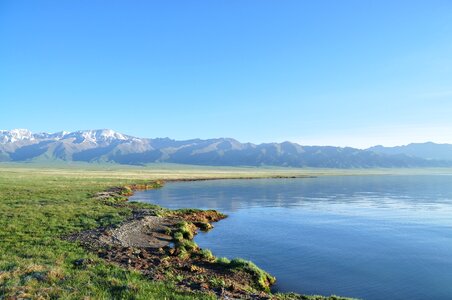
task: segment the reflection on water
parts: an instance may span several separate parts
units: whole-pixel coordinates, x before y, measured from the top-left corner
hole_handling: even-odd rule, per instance
[[[295,179],[229,180],[170,183],[162,189],[137,193],[131,200],[138,201],[147,201],[171,208],[195,207],[206,209],[217,209],[228,214],[228,218],[217,223],[214,230],[206,234],[200,233],[195,239],[201,247],[210,248],[217,256],[242,257],[252,260],[277,277],[277,290],[314,294],[338,294],[369,299],[452,299],[452,201],[452,176],[345,176]]]

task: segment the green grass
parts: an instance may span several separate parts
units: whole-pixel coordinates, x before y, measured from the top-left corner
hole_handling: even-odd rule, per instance
[[[187,222],[183,221],[177,224],[178,229],[177,233],[181,233],[184,239],[188,239],[189,240],[193,239],[193,231],[189,228],[189,224]]]
[[[61,172],[9,167],[0,169],[0,299],[10,297],[35,298],[94,299],[195,299],[211,297],[178,292],[173,285],[152,282],[136,272],[123,269],[108,263],[87,252],[78,245],[62,240],[60,237],[73,232],[119,222],[130,214],[130,207],[112,207],[90,198],[92,194],[112,186],[140,182],[140,173],[135,178],[118,174],[106,176],[98,175],[96,171],[79,174],[68,174],[65,170]],[[82,267],[76,266],[74,262],[81,259],[93,262]]]
[[[217,261],[216,259],[217,263],[219,263],[224,265],[228,265],[230,264],[230,260],[228,258],[224,257],[219,257],[218,259],[217,257]]]
[[[263,290],[270,291],[271,284],[275,283],[276,279],[268,273],[258,267],[253,263],[249,261],[239,258],[235,258],[231,260],[224,258],[217,258],[217,262],[233,270],[244,270],[252,274],[255,278],[257,282],[258,286],[257,288]]]
[[[201,249],[200,251],[200,255],[205,259],[210,261],[214,261],[215,259],[215,257],[209,249]]]
[[[173,164],[161,163],[163,164],[151,164],[145,167],[104,163],[105,164],[92,164],[77,162],[66,163],[56,162],[54,164],[44,163],[0,163],[0,172],[39,174],[63,176],[107,178],[122,179],[126,178],[141,179],[179,179],[208,178],[267,177],[272,176],[333,176],[356,175],[416,175],[439,174],[452,174],[452,168],[360,168],[342,169],[320,168],[294,168],[272,167],[222,167],[200,166]]]

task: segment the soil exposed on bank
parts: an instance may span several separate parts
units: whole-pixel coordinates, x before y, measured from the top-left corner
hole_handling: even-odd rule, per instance
[[[165,219],[155,216],[145,216],[145,217],[122,224],[120,227],[108,230],[103,234],[101,234],[99,238],[102,243],[110,245],[116,245],[125,247],[148,248],[152,248],[156,249],[165,247],[169,245],[172,239],[171,237],[163,233],[167,229],[172,225]]]
[[[136,190],[152,189],[162,187],[163,182],[157,181],[146,184],[117,187],[93,195],[93,200],[103,202],[107,205],[116,206],[126,206],[131,208],[132,214],[128,219],[119,224],[89,230],[73,234],[64,238],[74,242],[79,242],[82,246],[108,261],[137,270],[152,280],[171,282],[183,290],[211,294],[223,299],[346,299],[338,297],[325,298],[320,296],[313,298],[296,294],[275,295],[270,293],[270,287],[276,279],[250,262],[240,259],[231,260],[214,257],[210,251],[201,249],[192,240],[199,230],[207,231],[213,228],[212,223],[227,217],[214,210],[200,210],[196,209],[170,210],[158,206],[133,203],[128,202],[128,197]],[[94,262],[87,260],[78,260],[73,263],[78,268],[84,268]]]
[[[132,209],[132,216],[120,224],[93,229],[70,235],[66,238],[71,241],[78,242],[87,249],[96,253],[102,258],[128,268],[136,269],[153,280],[173,282],[182,289],[197,292],[209,293],[223,299],[269,299],[268,288],[273,282],[273,278],[268,274],[268,279],[260,276],[245,263],[232,264],[226,260],[218,261],[209,251],[200,249],[192,240],[198,230],[208,230],[213,228],[212,222],[217,222],[227,216],[212,210],[205,211],[192,209],[171,211],[161,208],[133,208],[133,204],[125,201],[125,195],[130,195],[134,189],[156,188],[155,184],[147,186],[131,187],[116,187],[94,195],[94,199],[102,201],[109,205],[129,205]],[[75,261],[76,266],[82,268],[91,263],[90,261]]]

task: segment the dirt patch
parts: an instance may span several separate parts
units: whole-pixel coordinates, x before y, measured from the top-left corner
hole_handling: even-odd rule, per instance
[[[145,217],[125,223],[117,228],[111,229],[102,234],[99,238],[104,244],[115,245],[126,247],[153,248],[161,248],[169,245],[172,239],[169,235],[165,234],[172,224],[168,223],[166,219],[155,216],[145,216]]]
[[[193,291],[200,291],[213,294],[220,298],[229,299],[270,299],[269,294],[259,288],[256,283],[258,279],[253,273],[244,269],[235,268],[231,265],[220,263],[209,251],[200,249],[192,240],[197,231],[204,228],[195,224],[208,224],[226,217],[215,211],[208,211],[190,210],[169,212],[166,216],[157,216],[152,209],[141,209],[135,211],[132,217],[119,225],[94,229],[71,235],[66,239],[80,243],[86,248],[96,253],[102,258],[120,265],[138,270],[153,280],[166,281],[172,282],[184,290]],[[83,267],[85,262],[75,261],[74,267]],[[175,238],[179,234],[181,238]]]
[[[205,223],[217,222],[227,217],[225,215],[214,210],[202,210],[190,209],[186,209],[184,210],[177,210],[172,213],[177,216],[178,216],[186,221],[196,223],[204,222]]]

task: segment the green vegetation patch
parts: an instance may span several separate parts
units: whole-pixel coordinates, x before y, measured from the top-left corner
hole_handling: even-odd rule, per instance
[[[270,275],[270,274],[256,266],[255,264],[250,261],[245,260],[240,258],[237,258],[230,260],[226,258],[217,258],[217,262],[233,270],[240,271],[244,271],[252,274],[254,278],[257,283],[257,289],[261,290],[270,291],[270,286],[276,282],[276,278]]]
[[[61,172],[29,172],[25,169],[7,168],[0,171],[0,298],[44,298],[81,299],[85,298],[98,299],[209,299],[213,297],[178,291],[173,285],[151,281],[137,272],[124,269],[108,263],[85,250],[76,244],[65,241],[61,237],[75,232],[118,223],[130,216],[133,207],[140,207],[144,204],[115,205],[123,202],[124,198],[110,199],[111,205],[105,205],[105,201],[94,201],[92,196],[113,186],[127,186],[135,183],[150,184],[136,179],[124,179],[113,177],[97,176],[96,172],[88,172],[84,174]],[[122,178],[131,178],[126,175]]]

